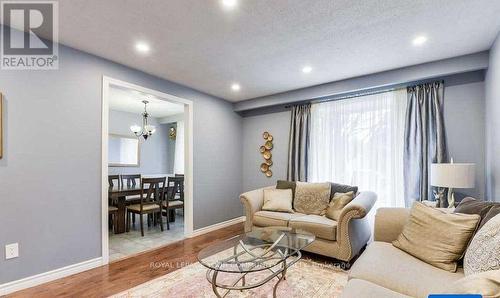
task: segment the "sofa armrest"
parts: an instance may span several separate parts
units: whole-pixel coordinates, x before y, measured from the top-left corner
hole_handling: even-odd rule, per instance
[[[344,207],[340,215],[337,225],[337,240],[339,247],[339,259],[348,261],[358,253],[371,237],[371,228],[366,218],[365,218],[375,204],[377,199],[376,193],[368,191],[363,191],[358,194],[351,202]]]
[[[410,212],[410,208],[379,208],[375,216],[374,241],[390,242],[389,243],[397,239],[397,238],[401,233],[409,217]]]
[[[246,192],[240,195],[240,200],[244,206],[246,219],[245,224],[245,232],[251,231],[252,228],[253,216],[254,213],[261,210],[263,203],[263,190],[269,188],[275,188],[275,186],[271,186],[269,187],[261,188],[254,190]]]
[[[343,208],[341,213],[339,217],[339,224],[347,220],[361,218],[365,217],[373,207],[377,199],[376,193],[369,191],[363,191],[358,194],[352,201]]]

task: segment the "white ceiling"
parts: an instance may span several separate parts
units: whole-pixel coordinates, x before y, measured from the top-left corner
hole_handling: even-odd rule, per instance
[[[111,86],[109,90],[109,108],[112,110],[127,112],[137,114],[142,114],[144,111],[144,105],[141,101],[146,100],[150,102],[147,105],[147,111],[152,117],[159,118],[175,115],[183,113],[184,109],[183,105],[170,102],[136,91],[115,86]]]
[[[367,1],[339,0],[240,0],[233,10],[223,9],[220,0],[151,0],[147,1],[127,0],[59,0],[59,36],[62,43],[232,101],[238,101],[351,77],[472,53],[489,49],[500,27],[500,0],[389,0]],[[146,56],[135,52],[133,44],[138,41],[147,41],[152,51]],[[421,33],[428,37],[428,42],[420,47],[413,47],[412,40]],[[242,85],[239,92],[232,92],[230,86],[234,81]],[[301,70],[307,64],[313,68],[311,73],[305,75]]]

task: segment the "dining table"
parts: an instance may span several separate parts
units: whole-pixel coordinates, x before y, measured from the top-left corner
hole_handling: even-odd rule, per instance
[[[108,200],[114,205],[118,208],[115,232],[115,234],[126,233],[126,197],[129,196],[140,195],[142,190],[141,187],[141,183],[137,183],[134,185],[114,185],[109,187],[108,192]],[[174,177],[174,174],[164,174],[162,175],[143,175],[142,178],[154,178],[165,177],[168,181],[168,177]],[[147,190],[150,186],[145,185],[143,190]]]

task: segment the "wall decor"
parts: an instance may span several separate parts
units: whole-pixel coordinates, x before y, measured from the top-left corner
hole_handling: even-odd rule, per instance
[[[138,138],[113,134],[109,134],[108,149],[108,166],[113,167],[137,167],[140,165],[139,140]]]
[[[3,156],[3,125],[2,127],[3,120],[3,116],[2,118],[3,112],[2,106],[3,102],[3,96],[1,92],[0,95],[0,160]]]
[[[272,159],[272,155],[271,151],[274,147],[273,142],[273,137],[268,131],[264,132],[262,136],[265,141],[264,145],[260,146],[259,150],[261,154],[264,159],[264,162],[260,164],[260,169],[263,174],[268,178],[272,177],[272,173],[271,169],[270,169],[273,164]]]
[[[169,130],[169,137],[171,140],[175,140],[176,138],[176,128],[174,127],[170,127]]]

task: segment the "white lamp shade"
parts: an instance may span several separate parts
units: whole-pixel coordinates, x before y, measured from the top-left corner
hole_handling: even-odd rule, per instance
[[[473,188],[475,185],[475,164],[469,163],[443,163],[439,164],[431,164],[431,185],[434,186],[452,188]]]
[[[141,131],[141,127],[137,125],[132,125],[131,127],[130,125],[130,130],[134,133],[139,133]]]

